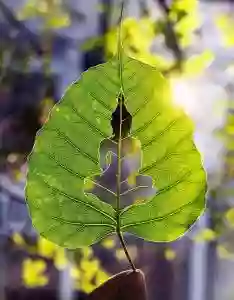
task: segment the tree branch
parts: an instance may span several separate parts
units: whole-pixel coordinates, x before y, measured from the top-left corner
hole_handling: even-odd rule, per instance
[[[182,63],[184,59],[184,54],[179,44],[178,38],[174,30],[174,24],[169,20],[170,9],[166,2],[166,0],[154,0],[157,1],[159,6],[163,12],[165,16],[166,20],[165,37],[165,42],[167,47],[173,52],[176,62],[172,70],[177,69],[181,70],[182,66]]]

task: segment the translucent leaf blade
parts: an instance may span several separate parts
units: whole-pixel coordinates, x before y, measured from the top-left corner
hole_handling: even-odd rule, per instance
[[[133,136],[139,139],[142,145],[143,161],[139,174],[148,175],[152,177],[155,186],[158,191],[157,194],[148,201],[142,204],[136,204],[124,209],[121,214],[121,227],[123,231],[130,232],[150,241],[171,241],[176,239],[186,232],[190,226],[194,223],[204,210],[205,204],[205,197],[207,189],[206,180],[206,174],[202,164],[200,155],[193,141],[193,124],[187,115],[180,109],[174,105],[171,100],[170,90],[167,82],[157,70],[149,66],[132,59],[126,59],[124,78],[125,82],[131,77],[131,87],[125,90],[125,95],[127,99],[127,108],[133,117],[133,125],[132,132]]]
[[[101,140],[111,135],[110,124],[111,114],[116,105],[116,95],[119,89],[118,85],[110,81],[113,76],[113,72],[117,73],[110,62],[91,69],[83,74],[80,80],[69,87],[60,103],[54,107],[48,121],[37,135],[35,145],[29,159],[29,168],[26,189],[26,197],[33,223],[41,235],[62,246],[69,248],[75,248],[92,244],[109,234],[115,231],[115,211],[112,206],[91,195],[84,195],[84,179],[92,175],[100,172],[98,150]]]

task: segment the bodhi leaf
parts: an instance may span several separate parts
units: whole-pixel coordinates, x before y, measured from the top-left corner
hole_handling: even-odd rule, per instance
[[[34,148],[29,159],[29,168],[27,177],[26,196],[33,223],[42,236],[62,246],[69,248],[76,248],[90,245],[115,232],[129,232],[151,241],[170,241],[176,239],[186,232],[204,210],[206,189],[206,175],[202,165],[200,155],[193,142],[193,124],[181,109],[172,104],[168,82],[155,68],[123,55],[121,61],[116,57],[106,63],[94,67],[83,73],[80,79],[72,84],[66,92],[61,102],[54,107],[47,122],[37,136]],[[135,181],[131,178],[133,170],[135,174]],[[105,160],[107,152],[112,156]],[[130,114],[133,123],[128,123]],[[124,125],[126,123],[131,126],[131,130]],[[111,136],[112,132],[110,123],[115,134]]]

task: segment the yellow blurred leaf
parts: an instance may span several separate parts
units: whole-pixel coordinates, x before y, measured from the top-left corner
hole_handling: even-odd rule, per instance
[[[194,35],[192,32],[191,34],[187,34],[180,37],[180,44],[182,48],[184,48],[188,47],[193,43]]]
[[[81,249],[80,248],[81,253],[83,257],[83,258],[87,259],[91,257],[93,255],[93,251],[91,247],[85,247]]]
[[[17,13],[17,18],[20,20],[24,20],[28,18],[32,18],[35,17],[36,14],[35,5],[29,1],[26,5],[21,8]]]
[[[127,261],[127,258],[123,249],[120,248],[115,251],[115,255],[118,260],[123,261]],[[135,246],[129,246],[128,249],[128,251],[133,261],[137,256],[137,247]]]
[[[23,247],[26,245],[25,241],[22,236],[22,235],[16,232],[14,234],[13,232],[12,238],[13,242],[18,246]]]
[[[234,228],[234,208],[232,208],[228,210],[225,216],[227,221],[229,223],[229,227],[230,226]]]
[[[122,261],[123,260],[127,260],[126,256],[123,249],[118,249],[115,251],[115,255],[118,260]]]
[[[225,14],[221,14],[216,20],[216,24],[221,31],[222,35],[222,38],[224,46],[229,47],[233,47],[234,45],[234,33],[233,29],[234,27],[234,20],[231,15]]]
[[[234,135],[234,124],[227,124],[224,129],[225,130],[227,134],[232,135]]]
[[[99,286],[108,280],[111,276],[112,275],[110,275],[104,271],[102,270],[100,270],[96,275],[96,284],[97,288]]]
[[[95,276],[100,267],[99,261],[96,259],[91,260],[83,259],[82,259],[80,263],[80,269],[81,269],[83,273],[82,273],[85,278],[89,280],[92,280]]]
[[[171,9],[174,10],[183,10],[187,12],[192,11],[196,9],[197,9],[198,4],[198,0],[173,0],[171,5]]]
[[[116,244],[115,245],[115,241],[114,237],[110,238],[107,238],[103,240],[102,245],[104,248],[108,249],[112,249],[114,248]]]
[[[175,259],[176,257],[176,253],[173,249],[169,248],[167,250],[166,248],[164,255],[165,253],[165,258],[169,261],[171,261]]]
[[[70,26],[71,22],[70,18],[68,14],[64,14],[60,13],[58,14],[53,16],[53,15],[47,20],[46,25],[47,27],[56,29],[57,28],[67,27]]]
[[[46,265],[45,261],[41,260],[35,260],[27,259],[23,261],[22,270],[22,278],[25,285],[30,288],[36,287],[43,286],[47,285],[49,280],[47,276],[43,273],[46,271]]]
[[[197,14],[190,14],[184,17],[175,25],[175,29],[177,33],[186,34],[188,34],[192,32],[199,27],[201,21],[198,16]]]
[[[68,262],[66,254],[65,249],[64,249],[60,247],[59,246],[56,250],[54,258],[54,263],[55,267],[59,270],[64,270],[62,269],[66,268]]]
[[[57,245],[56,245],[53,243],[42,237],[41,236],[38,240],[38,254],[43,257],[48,258],[53,258],[57,249]]]
[[[193,56],[185,62],[184,67],[184,71],[186,74],[187,75],[196,75],[201,73],[206,68],[214,61],[215,57],[212,51],[208,50],[207,50],[202,53],[203,54]]]
[[[53,0],[28,0],[26,4],[20,9],[17,15],[17,16],[20,20],[24,20],[28,18],[32,18],[39,17],[44,21],[44,24],[46,28],[57,28],[66,27],[70,25],[70,18],[69,14],[65,13],[63,10],[62,3],[61,1]]]
[[[133,53],[146,53],[150,54],[150,48],[154,39],[155,35],[154,28],[154,21],[150,18],[143,18],[139,19],[129,17],[123,20],[122,27],[122,42],[125,49],[135,49]],[[117,46],[118,32],[118,28],[114,27],[106,34],[107,53],[112,54],[112,55],[116,53],[117,49],[116,44]]]
[[[205,229],[200,230],[196,236],[194,237],[194,241],[199,242],[208,241],[206,242],[211,241],[212,241],[216,240],[217,236],[217,235],[213,230],[209,228],[205,228]]]
[[[70,274],[73,279],[75,280],[79,280],[81,276],[81,272],[79,268],[76,266],[72,266],[71,271],[70,269]]]
[[[83,292],[88,294],[92,292],[96,287],[93,283],[89,282],[91,281],[82,276],[81,278],[80,285],[79,287],[82,292],[83,290]]]
[[[217,254],[220,259],[230,260],[234,259],[234,254],[229,252],[225,247],[224,245],[218,245],[217,248]]]

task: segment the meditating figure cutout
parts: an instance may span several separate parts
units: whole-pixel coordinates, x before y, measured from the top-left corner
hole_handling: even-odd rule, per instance
[[[120,206],[121,208],[146,199],[155,195],[156,191],[153,185],[151,176],[139,175],[138,170],[140,169],[141,165],[142,154],[140,141],[130,136],[132,121],[132,115],[128,112],[124,103],[124,98],[121,93],[118,98],[118,104],[116,109],[112,114],[111,124],[113,131],[113,135],[109,138],[103,140],[100,144],[99,151],[100,163],[101,169],[104,171],[100,174],[96,175],[89,179],[93,182],[93,186],[89,189],[85,189],[85,193],[91,193],[95,195],[101,200],[115,206],[116,202],[118,165],[118,143],[120,136],[120,108],[122,104],[122,125],[121,130],[120,169]]]

